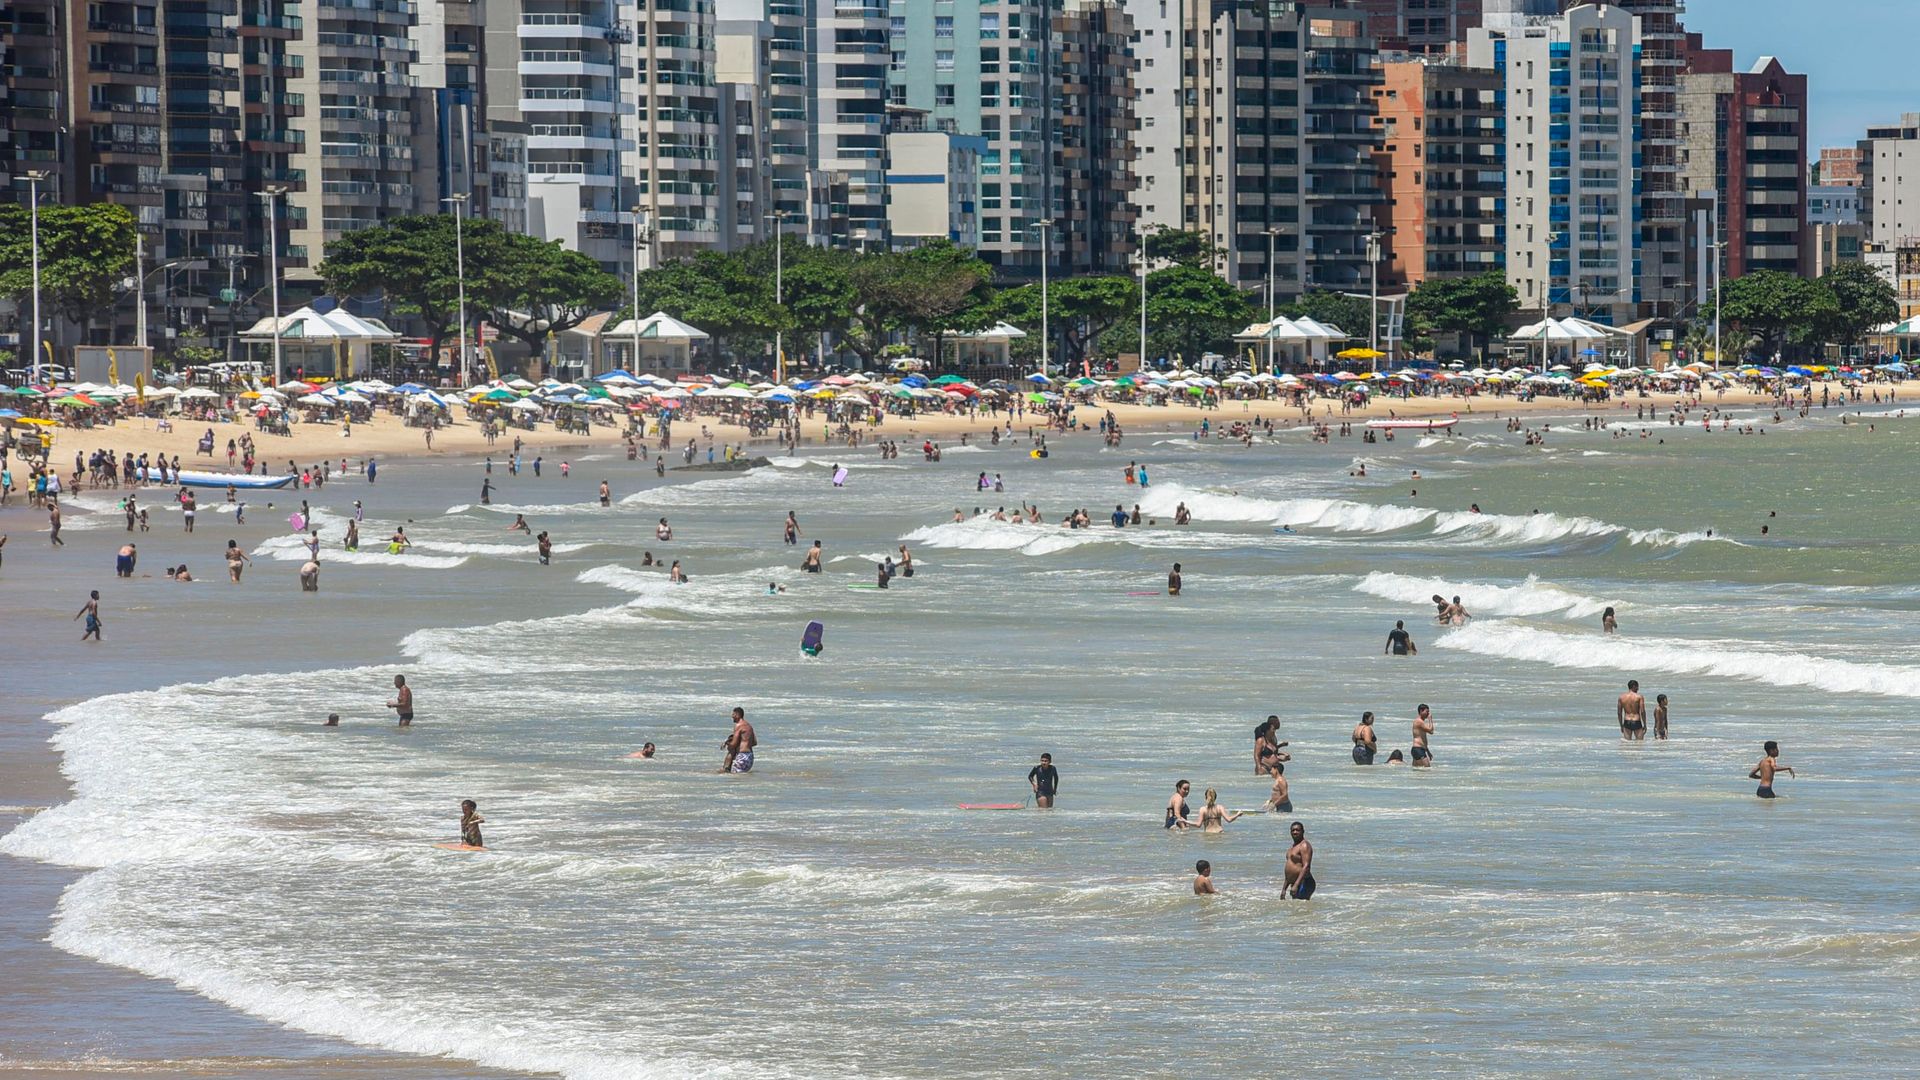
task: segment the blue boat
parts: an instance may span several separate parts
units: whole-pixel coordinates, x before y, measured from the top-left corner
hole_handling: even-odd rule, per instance
[[[181,470],[174,475],[174,484],[194,487],[224,488],[231,486],[237,489],[276,489],[286,487],[297,479],[295,475],[274,476]]]

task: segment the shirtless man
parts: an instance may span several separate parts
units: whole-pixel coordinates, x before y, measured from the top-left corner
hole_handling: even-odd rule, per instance
[[[719,773],[749,773],[754,764],[754,751],[757,744],[757,738],[753,728],[746,720],[744,710],[736,706],[732,711],[733,726],[725,745],[725,757]]]
[[[604,480],[599,484],[599,503],[602,507],[606,507],[610,506],[610,487],[608,481]]]
[[[1763,745],[1763,757],[1749,774],[1749,779],[1756,779],[1759,785],[1756,791],[1757,798],[1772,799],[1777,797],[1772,786],[1777,771],[1785,771],[1788,775],[1798,777],[1792,767],[1778,761],[1779,749],[1776,741],[1768,740]]]
[[[1291,824],[1290,831],[1292,845],[1287,852],[1284,873],[1284,894],[1291,899],[1308,900],[1317,887],[1311,871],[1312,845],[1306,841],[1303,823],[1296,821]]]
[[[1623,740],[1636,741],[1643,740],[1645,735],[1645,700],[1639,691],[1638,680],[1629,680],[1626,691],[1617,699],[1616,715]]]
[[[1181,564],[1175,563],[1168,577],[1167,591],[1169,596],[1179,596],[1181,592],[1182,582]]]
[[[1372,765],[1377,749],[1377,739],[1372,727],[1374,714],[1369,711],[1364,713],[1351,734],[1353,746],[1352,755],[1354,763],[1358,765]]]
[[[387,707],[396,711],[399,726],[411,726],[414,714],[412,692],[403,675],[395,675],[393,684],[397,691],[395,699],[388,702]]]
[[[85,642],[90,636],[97,643],[103,641],[101,634],[101,621],[99,615],[99,592],[93,589],[90,593],[90,598],[76,614],[75,620],[85,617],[85,631],[81,640]]]
[[[815,540],[804,558],[800,568],[805,572],[814,573],[820,573],[822,568],[822,552],[821,541]]]
[[[1412,724],[1412,743],[1410,764],[1415,767],[1430,767],[1433,763],[1428,740],[1435,730],[1429,706],[1423,703],[1417,707],[1417,714]]]
[[[1654,735],[1657,740],[1666,740],[1668,736],[1668,698],[1666,694],[1659,694],[1656,698],[1656,703],[1654,713]]]
[[[1198,860],[1195,865],[1195,877],[1193,883],[1193,891],[1195,895],[1216,895],[1219,891],[1212,882],[1210,861],[1205,860]]]
[[[1274,782],[1265,809],[1271,812],[1291,812],[1293,808],[1290,799],[1290,791],[1288,782],[1284,777],[1284,764],[1276,762],[1270,767]]]

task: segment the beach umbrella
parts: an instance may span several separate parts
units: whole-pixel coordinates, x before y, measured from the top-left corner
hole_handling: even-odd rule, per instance
[[[299,404],[310,406],[330,408],[335,405],[334,400],[318,393],[309,393],[297,399]]]
[[[481,395],[482,399],[491,402],[510,402],[518,400],[518,396],[514,391],[504,388],[498,388]]]
[[[932,380],[932,385],[939,386],[949,385],[966,381],[965,378],[956,374],[947,374]]]
[[[1367,347],[1354,347],[1336,352],[1335,357],[1346,359],[1374,359],[1386,357],[1387,353]]]
[[[0,409],[0,419],[17,419],[21,418],[23,414],[14,409]]]
[[[1027,381],[1044,386],[1052,384],[1053,380],[1045,374],[1036,372],[1026,377]]]

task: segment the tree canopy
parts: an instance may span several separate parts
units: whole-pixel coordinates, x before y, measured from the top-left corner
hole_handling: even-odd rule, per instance
[[[1417,333],[1454,333],[1464,335],[1470,348],[1482,340],[1503,333],[1518,305],[1518,294],[1501,271],[1494,270],[1469,277],[1426,278],[1411,291],[1406,302],[1407,337]]]
[[[1088,358],[1103,335],[1115,327],[1135,325],[1139,314],[1139,284],[1136,278],[1115,275],[1068,278],[1049,285],[1046,297],[1047,326],[1058,345],[1052,357],[1062,364],[1077,364]],[[1042,290],[1040,284],[1030,283],[1001,291],[994,299],[992,308],[995,318],[1028,330],[1036,350],[1038,332],[1042,324]],[[1129,348],[1134,347],[1134,335],[1122,335]]]
[[[1723,322],[1730,323],[1758,340],[1761,355],[1770,356],[1780,351],[1793,335],[1817,335],[1819,328],[1830,324],[1839,315],[1839,303],[1832,289],[1824,284],[1781,271],[1757,270],[1722,284],[1718,309]]]
[[[43,205],[39,208],[40,290],[43,311],[87,326],[99,313],[111,310],[116,288],[134,273],[135,219],[127,207],[101,202],[77,206]],[[0,203],[0,296],[15,302],[23,316],[21,325],[30,320],[32,289],[32,228],[30,208],[16,203]]]
[[[1820,328],[1823,337],[1840,345],[1851,346],[1877,327],[1897,321],[1901,314],[1895,287],[1877,271],[1863,262],[1840,262],[1817,280],[1834,296],[1835,308]]]
[[[1247,295],[1201,265],[1175,265],[1151,273],[1148,280],[1149,352],[1161,355],[1178,355],[1190,363],[1210,349],[1230,349],[1232,336],[1259,316]]]

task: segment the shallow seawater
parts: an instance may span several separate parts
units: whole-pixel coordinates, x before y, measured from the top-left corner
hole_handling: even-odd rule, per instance
[[[1143,435],[1112,451],[1077,436],[1040,461],[1018,447],[883,463],[870,451],[809,451],[742,475],[656,481],[647,464],[609,460],[543,479],[494,472],[496,505],[478,506],[479,464],[410,464],[309,495],[328,543],[318,597],[291,591],[297,538],[260,539],[248,586],[195,585],[193,625],[229,643],[230,676],[84,700],[54,715],[76,800],[28,819],[0,850],[94,870],[67,891],[53,937],[60,947],[164,977],[262,1016],[376,1046],[575,1076],[1037,1076],[1051,1074],[1587,1075],[1600,1072],[1727,1074],[1767,1056],[1825,1076],[1899,1073],[1920,1049],[1911,1025],[1920,940],[1914,904],[1920,586],[1911,531],[1913,424],[1881,419],[1874,434],[1819,414],[1751,437],[1649,425],[1646,440],[1562,428],[1537,450],[1483,421],[1450,438],[1225,444]],[[1290,743],[1294,814],[1244,817],[1218,837],[1164,833],[1160,811],[1177,778],[1256,808],[1270,783],[1251,774],[1251,728],[1271,712]],[[1347,735],[1362,709],[1379,713],[1382,749],[1402,747],[1417,703],[1438,719],[1433,770],[1352,766]],[[1627,678],[1672,698],[1673,740],[1624,746],[1612,710]],[[1316,899],[1281,899],[1285,825],[1299,819],[1316,845]],[[745,707],[762,741],[751,776],[717,776],[729,708]],[[959,802],[1020,802],[1040,751],[1061,767],[1055,811],[962,811]],[[1023,502],[1093,514],[1093,530],[1016,526],[970,515]],[[1800,773],[1763,804],[1745,775],[1771,737]],[[449,853],[462,797],[480,802],[490,852]],[[886,591],[852,589],[905,542],[919,571]],[[384,707],[396,673],[416,687],[418,722],[400,731]],[[1452,631],[1431,624],[1431,594],[1460,595],[1477,620]],[[369,502],[360,557],[343,559],[337,539],[355,497]],[[538,566],[514,513],[555,539],[554,565]],[[1380,655],[1393,620],[1407,619],[1419,656]],[[1210,859],[1223,897],[1190,896],[1191,867]],[[371,541],[403,523],[416,548],[397,560]],[[824,656],[801,656],[798,635],[815,618],[827,625]],[[1106,516],[1137,503],[1158,524],[1114,531]],[[276,628],[295,620],[304,636],[297,656],[275,650]],[[644,554],[685,565],[691,583],[673,587]],[[824,540],[826,573],[798,572],[811,540]],[[1130,460],[1150,463],[1151,488],[1122,483]],[[976,491],[979,471],[1004,477],[1005,494]],[[804,530],[797,548],[780,539],[789,509]],[[1186,594],[1158,594],[1178,560]],[[1618,609],[1620,636],[1598,633],[1605,607]],[[625,757],[650,739],[657,761]]]

